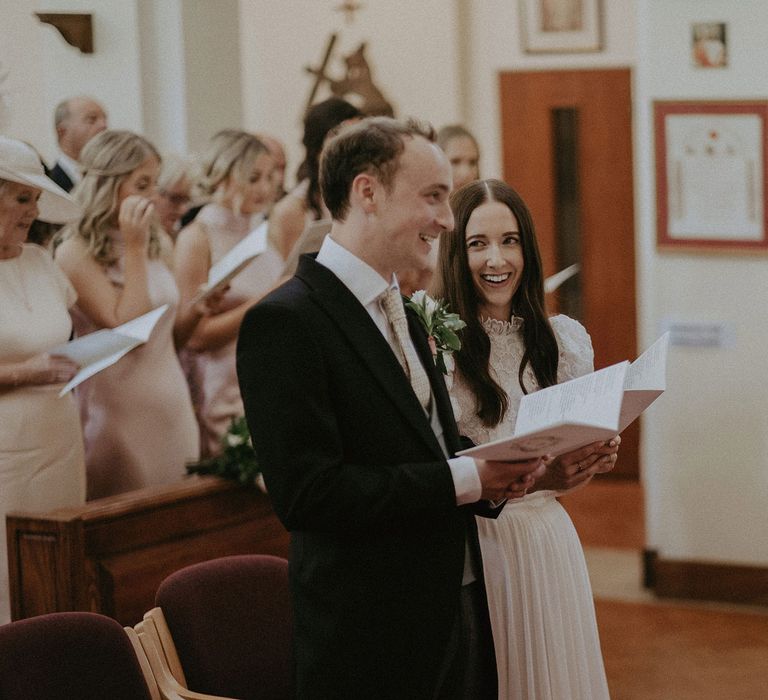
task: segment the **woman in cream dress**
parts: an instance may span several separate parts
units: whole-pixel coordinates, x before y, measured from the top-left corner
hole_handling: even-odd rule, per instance
[[[85,209],[82,217],[63,231],[64,240],[56,250],[56,258],[78,293],[78,302],[73,314],[78,337],[102,328],[112,328],[167,303],[168,307],[146,343],[80,385],[79,394],[85,441],[89,498],[99,498],[147,486],[171,482],[185,476],[185,463],[199,459],[199,435],[187,385],[174,348],[174,320],[181,337],[189,334],[200,319],[201,311],[193,306],[180,307],[178,292],[170,266],[170,240],[157,223],[152,200],[161,159],[152,145],[141,137],[128,131],[104,131],[89,141],[80,157],[86,172],[73,194]]]
[[[48,354],[52,348],[67,342],[72,326],[68,310],[75,300],[75,291],[44,249],[24,242],[33,220],[61,223],[78,215],[78,208],[68,195],[45,176],[42,165],[32,149],[19,141],[0,136],[0,625],[10,621],[9,587],[4,516],[10,511],[44,512],[55,508],[80,505],[85,499],[85,471],[80,421],[73,395],[58,396],[61,388],[77,372],[77,364],[63,356]]]
[[[589,336],[579,323],[565,316],[546,318],[541,264],[530,214],[518,194],[499,180],[474,181],[453,193],[451,200],[456,229],[441,240],[434,294],[444,299],[467,323],[448,383],[460,432],[479,444],[512,434],[521,395],[592,371],[593,354]],[[525,497],[507,503],[497,519],[477,518],[499,679],[499,698],[506,700],[600,700],[608,697],[591,592],[581,545],[568,515],[556,499],[557,493],[586,485],[595,474],[613,469],[619,437],[606,444],[598,443],[564,455],[550,463],[545,474]]]
[[[208,278],[209,269],[247,235],[262,219],[262,212],[272,201],[273,184],[270,178],[273,162],[264,144],[251,134],[236,130],[224,130],[213,137],[202,159],[202,174],[198,186],[211,200],[178,236],[175,249],[176,275],[183,306],[188,305]],[[233,279],[218,308],[219,314],[202,319],[188,341],[185,360],[191,382],[199,391],[198,419],[200,423],[203,455],[218,455],[221,440],[232,420],[244,414],[235,367],[236,340],[242,318],[250,307],[276,285],[283,268],[283,260],[274,247],[270,246]]]

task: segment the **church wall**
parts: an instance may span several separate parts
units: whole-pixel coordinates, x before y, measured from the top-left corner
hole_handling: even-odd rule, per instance
[[[138,19],[135,0],[102,0],[96,5],[85,0],[0,0],[0,11],[3,21],[0,27],[0,61],[10,73],[6,81],[9,95],[10,117],[3,132],[33,142],[47,159],[55,156],[56,144],[53,123],[53,112],[56,104],[63,98],[80,94],[91,94],[107,107],[111,127],[143,130]],[[36,12],[93,12],[94,54],[85,54],[66,43],[52,26],[40,23],[32,13]]]
[[[638,55],[635,89],[637,234],[641,339],[648,344],[659,332],[663,319],[722,324],[733,340],[722,347],[675,347],[670,357],[668,392],[645,422],[644,475],[648,545],[664,558],[768,566],[767,514],[768,488],[768,371],[764,349],[768,335],[768,320],[763,303],[768,289],[768,259],[765,254],[661,252],[655,248],[655,185],[653,153],[652,101],[662,99],[768,99],[768,47],[763,40],[768,23],[768,5],[760,0],[646,0],[639,2]],[[727,22],[728,67],[713,69],[694,68],[690,56],[691,22]]]
[[[271,0],[240,0],[244,122],[247,128],[272,134],[284,141],[288,152],[287,182],[293,183],[293,174],[303,158],[301,143],[302,120],[313,79],[305,70],[306,66],[318,67],[321,63],[331,34],[336,33],[337,38],[326,73],[336,81],[345,75],[344,57],[357,49],[361,42],[367,42],[365,54],[371,67],[374,82],[393,106],[398,116],[414,116],[430,121],[437,127],[459,118],[458,57],[455,50],[459,29],[455,4],[444,0],[363,2],[350,24],[336,8],[341,3],[337,0],[281,0],[279,13]],[[325,83],[318,92],[318,100],[331,95]]]

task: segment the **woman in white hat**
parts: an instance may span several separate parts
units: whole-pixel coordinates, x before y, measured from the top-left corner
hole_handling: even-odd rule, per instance
[[[5,530],[5,514],[12,510],[42,511],[81,504],[85,498],[85,475],[81,429],[77,408],[71,394],[59,397],[60,388],[77,372],[77,365],[65,357],[49,354],[49,350],[69,339],[72,326],[68,308],[74,304],[76,294],[70,283],[43,248],[25,242],[31,224],[36,218],[53,223],[63,223],[79,215],[79,208],[67,194],[44,175],[43,167],[33,149],[20,141],[0,136],[0,624],[10,621],[10,609]]]

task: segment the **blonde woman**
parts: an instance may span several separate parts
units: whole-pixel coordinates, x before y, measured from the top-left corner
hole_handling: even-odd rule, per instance
[[[73,194],[84,210],[82,217],[63,231],[63,239],[55,257],[79,295],[73,314],[77,336],[116,326],[166,303],[170,307],[157,324],[148,342],[84,383],[79,394],[85,442],[89,498],[102,497],[150,485],[171,482],[185,475],[185,463],[199,458],[199,437],[187,385],[175,352],[173,335],[174,319],[179,316],[179,326],[188,334],[199,317],[191,307],[178,315],[179,295],[169,264],[170,241],[157,222],[152,199],[161,159],[153,146],[142,137],[127,131],[105,131],[90,140],[80,156],[86,173]]]
[[[191,223],[181,231],[176,243],[176,274],[183,306],[189,303],[207,278],[209,269],[258,224],[265,208],[271,203],[273,192],[271,178],[273,161],[264,144],[252,134],[236,130],[225,130],[214,136],[202,158],[199,188],[210,200]],[[243,317],[248,308],[274,287],[282,271],[283,261],[278,252],[270,247],[233,279],[216,315],[201,319],[188,343],[188,351],[193,354],[193,382],[200,390],[198,411],[201,428],[203,454],[216,454],[220,448],[220,440],[233,418],[244,414],[235,369],[236,338]]]

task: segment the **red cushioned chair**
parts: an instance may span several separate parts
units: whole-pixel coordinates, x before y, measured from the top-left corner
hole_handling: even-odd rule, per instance
[[[242,700],[279,700],[292,697],[292,619],[288,581],[288,562],[282,558],[265,555],[246,555],[219,558],[187,567],[171,575],[161,583],[156,596],[156,608],[145,615],[145,621],[155,640],[159,642],[173,674],[181,685],[199,693],[238,698]]]
[[[105,616],[84,612],[63,612],[38,616],[0,626],[0,698],[6,700],[157,700],[161,697],[151,677],[146,677],[143,666],[130,639],[118,622]]]

